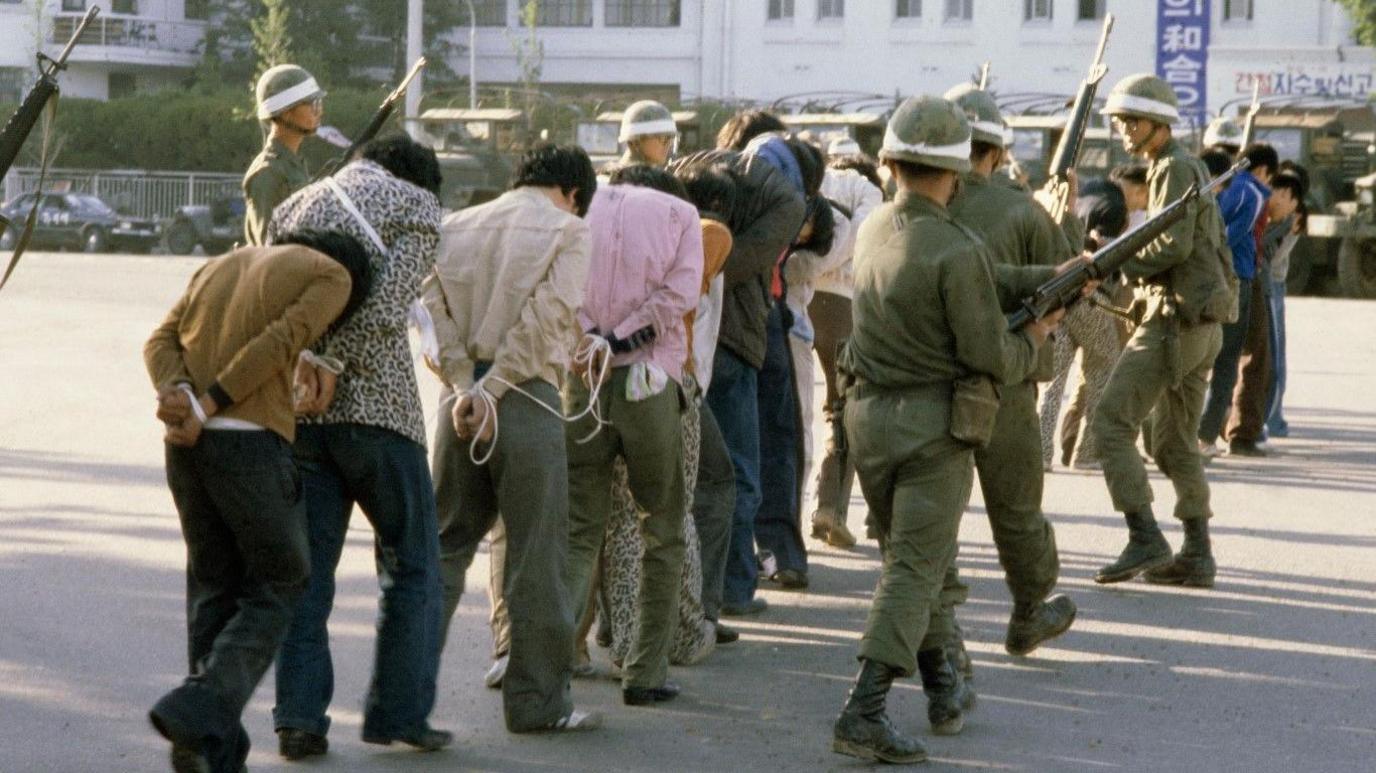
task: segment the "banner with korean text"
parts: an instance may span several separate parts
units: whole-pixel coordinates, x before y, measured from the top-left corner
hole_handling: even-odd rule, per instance
[[[1156,74],[1173,87],[1178,99],[1182,121],[1193,121],[1197,126],[1207,122],[1207,64],[1211,15],[1210,0],[1157,0],[1158,8],[1156,43]]]

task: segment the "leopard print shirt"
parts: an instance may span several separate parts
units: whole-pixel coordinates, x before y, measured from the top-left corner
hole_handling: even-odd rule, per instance
[[[323,416],[300,419],[307,424],[356,423],[390,429],[425,447],[426,439],[423,410],[418,391],[407,328],[407,310],[418,296],[422,280],[432,271],[436,255],[441,208],[435,195],[397,178],[372,161],[359,160],[347,166],[333,177],[390,249],[384,255],[363,228],[322,180],[299,191],[275,208],[268,232],[270,244],[275,235],[303,228],[345,231],[356,238],[370,254],[374,274],[372,291],[365,302],[345,324],[324,334],[311,348],[345,361],[345,372],[339,377],[333,402]]]

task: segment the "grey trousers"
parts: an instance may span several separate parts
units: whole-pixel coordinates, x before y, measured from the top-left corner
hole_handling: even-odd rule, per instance
[[[507,537],[503,589],[511,634],[508,666],[502,687],[506,728],[515,733],[545,728],[571,711],[570,683],[574,613],[564,581],[568,547],[568,478],[563,423],[522,394],[510,391],[498,404],[499,431],[494,452],[485,466],[471,463],[469,444],[459,439],[449,418],[456,395],[446,388],[441,397],[433,466],[439,517],[441,573],[445,591],[446,628],[464,588],[464,577],[479,544],[500,517]],[[538,379],[519,385],[555,411],[561,405],[556,387]]]

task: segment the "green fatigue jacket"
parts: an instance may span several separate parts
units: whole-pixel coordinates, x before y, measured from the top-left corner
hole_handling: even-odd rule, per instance
[[[949,383],[972,374],[985,374],[1001,384],[1018,383],[1026,379],[1036,363],[1037,343],[1025,332],[1010,333],[1001,312],[992,269],[993,262],[985,246],[970,230],[957,224],[945,208],[924,197],[901,191],[897,199],[873,212],[861,226],[856,247],[853,330],[845,357],[845,369],[863,382],[890,390]]]
[[[310,177],[300,156],[275,139],[270,139],[248,169],[242,183],[246,201],[246,209],[244,226],[246,243],[259,246],[266,244],[267,227],[273,212],[277,205],[310,182]]]
[[[1029,193],[995,183],[989,178],[973,173],[964,174],[962,188],[950,205],[951,216],[959,223],[974,232],[986,244],[994,261],[1001,308],[1006,313],[1016,309],[1020,301],[1033,293],[1037,286],[1054,276],[1054,267],[1075,254],[1063,231]],[[1032,374],[1033,380],[1048,381],[1053,377],[1053,347],[1047,345],[1041,352],[1037,369]]]
[[[1151,298],[1171,297],[1182,321],[1191,325],[1203,322],[1229,322],[1236,319],[1238,283],[1227,244],[1225,227],[1214,196],[1206,193],[1192,204],[1184,218],[1122,266],[1124,276],[1139,283],[1139,300],[1148,304],[1146,315],[1152,315]],[[1210,178],[1204,163],[1186,152],[1180,144],[1171,138],[1148,167],[1149,214],[1153,215],[1184,195],[1192,184],[1205,185]]]

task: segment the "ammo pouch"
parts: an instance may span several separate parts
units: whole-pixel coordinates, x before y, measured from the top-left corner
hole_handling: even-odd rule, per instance
[[[991,440],[1000,403],[998,388],[988,376],[975,374],[958,379],[954,383],[951,405],[950,434],[955,439],[979,448],[986,447]]]

